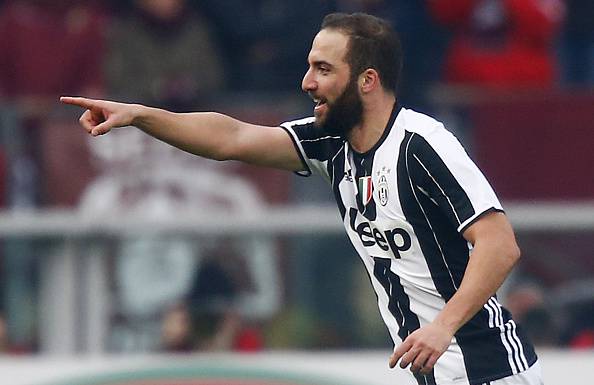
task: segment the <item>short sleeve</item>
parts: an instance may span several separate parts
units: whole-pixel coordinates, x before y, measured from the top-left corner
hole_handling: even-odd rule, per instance
[[[491,186],[481,171],[471,159],[457,139],[441,125],[426,135],[413,134],[407,154],[407,160],[411,181],[418,192],[427,195],[441,210],[460,233],[482,216],[491,211],[504,211]]]
[[[321,175],[324,179],[329,180],[328,163],[332,158],[344,144],[344,139],[339,136],[330,136],[314,124],[315,117],[298,120],[282,123],[281,127],[289,134],[304,165],[305,170],[297,172],[298,175],[305,176],[309,176],[313,173]]]

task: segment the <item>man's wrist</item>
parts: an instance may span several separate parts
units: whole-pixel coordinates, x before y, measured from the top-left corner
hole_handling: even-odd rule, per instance
[[[144,127],[147,123],[149,119],[149,112],[150,108],[146,106],[139,104],[130,104],[131,121],[131,125],[140,128]]]
[[[450,307],[446,303],[446,306],[437,316],[434,320],[433,323],[447,332],[453,336],[465,322],[464,318],[462,318],[461,312],[455,311]]]

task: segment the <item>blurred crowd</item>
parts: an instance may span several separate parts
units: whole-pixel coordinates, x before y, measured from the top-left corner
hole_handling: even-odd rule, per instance
[[[587,0],[429,0],[422,1],[332,0],[281,1],[271,0],[207,0],[192,2],[181,0],[87,1],[65,0],[3,0],[0,5],[0,105],[18,109],[17,124],[27,140],[14,144],[9,137],[0,141],[0,205],[49,205],[39,185],[40,160],[31,154],[40,154],[43,139],[39,132],[45,120],[56,114],[56,98],[63,94],[83,95],[139,102],[180,111],[208,108],[230,94],[298,92],[310,44],[323,16],[332,11],[363,11],[381,16],[391,21],[401,35],[405,60],[399,98],[406,105],[421,109],[431,109],[428,90],[437,84],[514,89],[545,89],[554,87],[594,85],[594,4]],[[5,111],[4,121],[11,118]],[[6,157],[13,162],[8,168]]]
[[[398,97],[402,104],[423,110],[436,109],[431,96],[438,89],[500,90],[507,92],[560,89],[591,89],[594,85],[594,2],[590,0],[271,0],[130,0],[126,1],[36,0],[0,0],[0,208],[17,209],[80,205],[84,189],[99,173],[92,161],[98,156],[88,149],[80,131],[66,131],[64,121],[69,121],[68,130],[77,122],[56,103],[60,95],[80,95],[138,102],[178,111],[201,110],[228,103],[242,104],[256,95],[266,103],[299,94],[310,44],[325,14],[335,11],[371,13],[389,20],[400,34],[404,52],[404,69]],[[173,351],[204,349],[260,349],[264,344],[262,335],[242,319],[241,313],[231,305],[204,315],[195,312],[219,297],[229,302],[251,286],[240,279],[240,273],[215,259],[206,259],[190,280],[185,294],[158,309],[162,349]],[[510,300],[511,306],[539,331],[544,343],[594,344],[590,322],[580,336],[564,336],[558,331],[556,341],[544,340],[554,327],[542,306],[542,293],[532,287],[521,286]],[[0,350],[35,350],[34,343],[25,339],[22,347],[7,340],[5,319],[0,316]],[[133,186],[121,184],[125,198],[154,187],[143,181]],[[290,192],[283,191],[276,196],[263,196],[262,201],[281,203],[292,199]],[[27,266],[16,269],[19,278],[29,279],[38,272]],[[137,138],[122,139],[127,151],[137,149]],[[60,166],[72,161],[80,166],[64,174]],[[127,322],[125,313],[114,315],[116,326]],[[1,271],[13,271],[10,262],[3,262]],[[3,300],[0,310],[11,309],[10,300]],[[276,114],[263,119],[276,120]],[[0,290],[6,292],[7,282]]]

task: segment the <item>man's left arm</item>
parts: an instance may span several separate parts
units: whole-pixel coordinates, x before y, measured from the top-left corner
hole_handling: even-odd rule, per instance
[[[504,213],[492,211],[478,219],[463,232],[463,236],[474,246],[461,284],[455,295],[449,300],[433,322],[417,330],[409,335],[402,344],[397,347],[390,358],[389,364],[392,369],[401,358],[400,365],[404,369],[410,364],[412,372],[429,373],[438,359],[448,347],[454,334],[477,313],[501,285],[521,255],[511,226]]]

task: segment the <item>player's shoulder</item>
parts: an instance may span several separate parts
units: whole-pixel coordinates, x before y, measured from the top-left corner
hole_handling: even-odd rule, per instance
[[[315,117],[307,117],[282,123],[280,126],[294,135],[301,142],[315,142],[321,145],[335,147],[333,146],[341,145],[344,141],[343,137],[336,135],[332,135],[328,133],[322,128],[315,124]]]
[[[409,109],[403,107],[398,116],[396,123],[409,132],[424,136],[430,136],[446,130],[442,122],[441,122],[435,118],[424,113]]]
[[[326,135],[314,124],[315,120],[315,117],[308,117],[289,121],[280,124],[280,127],[291,133],[291,135],[295,136],[298,141],[305,141],[318,139]]]
[[[402,108],[401,112],[398,117],[396,122],[406,133],[411,146],[417,146],[422,144],[434,147],[442,147],[457,141],[454,135],[445,127],[443,123],[435,118],[424,113],[418,112],[411,109]]]
[[[316,117],[304,117],[306,118],[302,118],[294,120],[287,121],[280,124],[281,127],[288,128],[294,128],[300,126],[314,126],[315,118]]]

